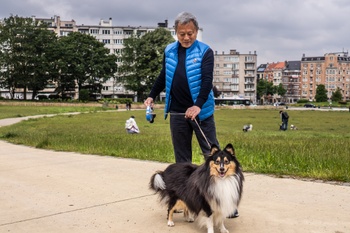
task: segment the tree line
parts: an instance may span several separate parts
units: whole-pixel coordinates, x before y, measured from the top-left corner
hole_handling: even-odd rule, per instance
[[[71,32],[67,36],[59,37],[54,32],[49,30],[46,24],[31,18],[26,18],[12,15],[0,22],[0,87],[9,90],[10,98],[14,98],[18,88],[23,89],[23,95],[26,100],[26,90],[32,90],[32,99],[50,83],[55,84],[56,88],[55,92],[63,98],[77,87],[79,92],[87,87],[93,92],[101,93],[102,84],[111,78],[124,84],[127,89],[135,92],[141,100],[147,91],[148,92],[161,67],[162,56],[165,46],[174,40],[168,30],[160,28],[143,36],[139,35],[134,35],[124,40],[124,48],[120,54],[113,54],[100,42],[90,35],[77,32]],[[119,66],[117,61],[122,61]]]

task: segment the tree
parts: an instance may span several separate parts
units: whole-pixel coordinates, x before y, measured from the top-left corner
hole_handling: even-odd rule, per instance
[[[283,98],[286,93],[287,91],[283,86],[281,82],[277,87],[276,90],[278,95],[282,96]]]
[[[316,94],[315,96],[316,102],[326,102],[328,99],[327,95],[327,91],[325,87],[325,85],[321,84],[319,84],[316,89]]]
[[[96,40],[93,36],[76,32],[74,32],[65,37],[61,37],[59,41],[61,52],[56,54],[60,59],[57,67],[60,72],[57,79],[62,91],[71,87],[74,81],[77,83],[79,92],[83,86],[90,86],[93,91],[101,93],[101,83],[114,76],[117,70],[117,57],[113,54],[109,54],[109,50],[103,46],[104,44]]]
[[[1,34],[0,35],[0,62],[2,68],[0,72],[0,85],[10,90],[10,96],[12,100],[15,95],[16,88],[23,88],[23,98],[26,99],[26,94],[27,88],[32,89],[33,93],[33,99],[38,90],[42,90],[46,85],[48,80],[48,76],[52,70],[50,63],[52,59],[49,52],[51,48],[55,43],[56,37],[54,33],[47,30],[46,24],[40,24],[31,18],[24,18],[16,16],[11,16],[4,20],[0,27]]]
[[[262,79],[260,79],[257,86],[257,92],[258,96],[262,97],[263,95],[264,99],[267,99],[267,97],[272,95],[276,93],[277,91],[277,87],[273,85],[273,82],[270,82],[266,80]]]
[[[27,84],[28,88],[32,90],[32,100],[36,96],[39,90],[43,90],[45,88],[49,81],[53,80],[57,72],[53,65],[56,61],[53,55],[54,48],[57,44],[57,38],[54,32],[47,30],[47,28],[36,28],[34,31],[32,45],[33,46],[32,50],[34,55],[32,59],[33,66],[32,75]]]
[[[338,86],[336,90],[332,95],[331,100],[335,102],[338,102],[342,100],[343,98],[341,91],[339,87]]]
[[[119,81],[122,81],[127,89],[131,90],[137,93],[137,99],[141,100],[145,97],[145,93],[149,92],[155,80],[158,76],[162,67],[163,52],[167,44],[173,42],[174,40],[169,31],[163,28],[159,28],[154,31],[148,33],[141,37],[139,36],[134,36],[124,40],[124,48],[121,56],[122,64],[119,68]]]

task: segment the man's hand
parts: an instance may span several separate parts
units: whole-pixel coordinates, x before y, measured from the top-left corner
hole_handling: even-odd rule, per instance
[[[149,106],[153,107],[153,102],[154,104],[153,99],[154,98],[148,97],[144,102],[144,103],[146,107]]]
[[[194,120],[199,113],[200,113],[201,109],[197,106],[193,106],[189,108],[188,108],[185,113],[185,118],[191,118],[189,119]]]

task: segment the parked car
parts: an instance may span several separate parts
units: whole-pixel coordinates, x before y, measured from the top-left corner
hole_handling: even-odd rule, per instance
[[[310,103],[307,103],[303,106],[306,108],[316,108],[316,106],[315,105]]]
[[[283,102],[277,102],[273,104],[275,105],[273,106],[283,106],[287,105]]]
[[[57,99],[60,97],[57,94],[53,93],[50,93],[46,94],[40,94],[36,95],[34,99],[37,100],[48,100]]]

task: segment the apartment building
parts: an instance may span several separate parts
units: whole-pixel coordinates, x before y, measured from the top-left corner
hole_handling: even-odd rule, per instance
[[[48,26],[48,30],[52,31],[59,36],[66,36],[70,33],[73,32],[77,32],[78,30],[75,20],[65,21],[61,20],[60,16],[55,15],[54,17],[48,18],[38,18],[34,16],[32,16],[33,20],[34,20],[47,25]]]
[[[306,99],[313,101],[315,100],[316,91],[318,84],[324,84],[327,91],[327,95],[329,100],[338,87],[341,91],[344,100],[350,100],[350,57],[348,56],[348,52],[336,52],[334,53],[327,53],[323,56],[311,57],[306,57],[304,54],[301,60],[301,98]]]
[[[300,82],[301,70],[300,72],[301,61],[286,61],[285,63],[285,67],[282,72],[282,84],[284,88],[287,92],[284,96],[284,101],[288,103],[295,103],[300,99],[301,89]]]
[[[256,86],[257,82],[256,78],[257,66],[257,55],[255,50],[254,53],[249,52],[248,54],[241,54],[233,48],[228,54],[224,52],[220,54],[215,51],[214,56],[214,71],[213,78],[214,76],[213,85],[222,93],[221,97],[241,98],[248,99],[255,103],[256,101]]]
[[[282,102],[293,103],[297,102],[300,97],[300,67],[301,61],[285,61],[283,62],[277,62],[262,64],[258,67],[257,72],[257,76],[258,80],[263,79],[273,83],[274,86],[279,86],[281,83],[287,92],[284,96],[280,96],[276,94],[272,96],[269,96],[267,101],[271,103],[282,101]]]
[[[267,63],[266,69],[264,71],[264,76],[267,81],[272,82],[273,82],[273,85],[278,86],[282,81],[282,72],[285,66],[285,62],[279,62],[275,63]]]

